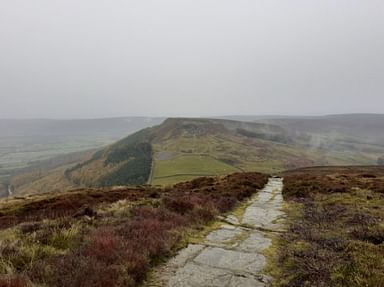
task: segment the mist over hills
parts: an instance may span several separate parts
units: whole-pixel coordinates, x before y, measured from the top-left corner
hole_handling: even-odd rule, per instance
[[[341,114],[337,115],[315,116],[238,116],[222,117],[225,118],[243,121],[260,122],[278,125],[283,128],[292,135],[296,135],[301,133],[318,134],[332,134],[342,136],[356,137],[363,142],[370,142],[380,144],[380,141],[384,141],[384,114]]]
[[[47,137],[54,136],[70,136],[79,135],[84,136],[101,135],[105,135],[117,137],[121,137],[149,126],[158,124],[162,122],[165,118],[135,117],[121,117],[117,118],[79,119],[57,120],[59,119],[0,119],[0,137],[36,136]]]
[[[26,120],[0,119],[0,165],[9,168],[17,168],[26,166],[31,161],[43,160],[56,155],[63,154],[102,147],[141,129],[161,123],[165,119],[159,118],[133,117],[126,117],[124,118],[117,118],[74,120],[61,120],[39,119]]]
[[[24,194],[42,192],[82,186],[95,186],[134,185],[147,183],[155,185],[168,185],[202,176],[211,176],[231,173],[238,171],[258,171],[272,173],[294,168],[321,165],[372,165],[377,163],[379,158],[384,154],[384,146],[381,140],[384,127],[384,115],[341,115],[339,116],[309,117],[230,117],[223,119],[185,118],[171,118],[156,126],[141,130],[100,150],[89,156],[83,155],[74,166],[74,161],[59,165],[54,169],[37,175],[33,172],[19,174],[13,177],[12,182],[18,191]],[[159,119],[147,121],[141,119],[133,122],[132,129],[162,121]],[[123,131],[124,119],[111,119],[110,123],[118,121],[115,131]],[[93,131],[101,131],[106,127],[101,125]],[[243,119],[238,121],[232,119]]]
[[[220,0],[106,1],[84,0],[48,1],[10,0],[0,3],[0,287],[366,287],[384,287],[384,0],[330,0],[224,1]]]
[[[22,172],[32,169],[45,172],[49,166],[52,170],[60,165],[68,164],[81,161],[88,157],[90,151],[103,147],[146,127],[152,126],[160,123],[165,119],[159,118],[135,117],[125,117],[123,118],[89,119],[67,120],[35,119],[0,119],[0,194],[4,194],[12,174]]]

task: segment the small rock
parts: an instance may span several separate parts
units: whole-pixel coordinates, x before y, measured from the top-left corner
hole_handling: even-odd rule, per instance
[[[244,231],[239,228],[233,229],[234,230],[223,228],[210,232],[206,238],[209,242],[221,244],[225,244],[232,241],[233,240],[238,236],[240,236]]]
[[[202,251],[194,260],[194,262],[212,267],[232,270],[234,272],[247,272],[256,274],[262,270],[266,264],[266,260],[264,256],[260,254],[255,253],[255,254],[222,249],[223,248],[207,248]]]
[[[170,260],[169,265],[175,267],[180,267],[184,266],[187,262],[197,256],[205,247],[204,245],[194,244],[189,244],[187,248],[183,249],[179,252],[177,256]]]
[[[214,268],[207,266],[200,266],[193,263],[188,263],[186,266],[178,270],[175,276],[171,278],[168,284],[168,287],[194,287],[198,286],[217,287],[227,286],[231,279],[232,275],[230,271]]]

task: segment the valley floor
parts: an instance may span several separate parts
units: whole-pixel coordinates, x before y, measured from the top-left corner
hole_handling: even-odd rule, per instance
[[[180,251],[178,255],[160,269],[147,284],[147,286],[189,287],[196,286],[202,287],[207,286],[236,286],[240,287],[251,286],[257,287],[270,286],[272,278],[264,273],[267,262],[265,254],[266,250],[271,247],[274,234],[282,232],[284,225],[283,199],[281,194],[283,185],[281,178],[271,178],[266,186],[249,201],[242,213],[234,212],[221,218],[222,222],[217,229],[211,231],[199,244],[191,244],[186,248]]]

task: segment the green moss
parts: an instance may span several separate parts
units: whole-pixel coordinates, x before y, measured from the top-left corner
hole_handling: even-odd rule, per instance
[[[245,212],[247,208],[248,207],[252,204],[252,200],[249,200],[242,202],[230,213],[233,215],[241,222],[241,221],[243,218]],[[253,196],[258,196],[256,195],[255,195]]]
[[[202,244],[205,240],[206,236],[211,232],[218,229],[222,226],[223,223],[219,221],[212,221],[207,224],[199,229],[200,230],[195,230],[191,229],[186,233],[183,241],[184,241],[184,245],[188,245],[185,243],[198,244]]]

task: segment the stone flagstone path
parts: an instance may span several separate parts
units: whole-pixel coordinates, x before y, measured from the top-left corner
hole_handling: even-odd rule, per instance
[[[266,259],[262,252],[271,247],[272,241],[270,237],[270,233],[283,231],[284,214],[282,210],[283,200],[281,192],[283,185],[281,178],[271,178],[266,186],[251,199],[242,217],[238,218],[233,214],[221,219],[223,223],[220,228],[208,234],[203,243],[199,244],[191,244],[186,248],[180,251],[178,255],[172,259],[155,274],[153,280],[146,286],[191,287],[264,287],[270,285],[272,278],[263,273],[266,263]]]

